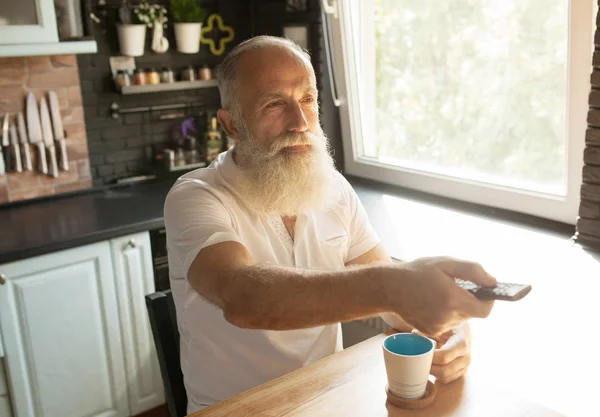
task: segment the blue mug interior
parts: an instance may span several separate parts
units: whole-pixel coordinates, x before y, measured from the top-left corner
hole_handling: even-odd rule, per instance
[[[433,341],[425,337],[415,334],[398,334],[388,337],[384,342],[384,348],[393,353],[406,356],[416,356],[424,354],[428,352],[434,348],[434,344]]]

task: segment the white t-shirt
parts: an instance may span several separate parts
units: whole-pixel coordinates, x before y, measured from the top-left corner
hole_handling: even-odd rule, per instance
[[[296,267],[300,268],[337,269],[343,268],[347,262],[365,253],[380,243],[356,194],[343,176],[336,172],[338,195],[326,211],[308,211],[297,216],[294,241],[290,237],[280,216],[258,213],[249,207],[235,189],[236,179],[243,173],[235,164],[230,150],[220,155],[208,168],[195,170],[179,178],[170,191],[166,199],[164,217],[167,235],[168,260],[171,286],[176,306],[181,348],[181,362],[188,399],[188,414],[196,411],[318,360],[342,349],[341,325],[337,324],[298,330],[281,331],[241,329],[226,321],[221,310],[201,297],[189,284],[186,278],[191,264],[202,248],[225,241],[239,242],[245,246],[256,263]]]

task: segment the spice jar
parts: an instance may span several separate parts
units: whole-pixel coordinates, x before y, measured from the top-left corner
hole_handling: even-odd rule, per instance
[[[157,85],[155,84],[160,84],[160,76],[158,72],[154,69],[146,69],[146,73],[147,83],[150,84]]]
[[[118,88],[122,88],[122,87],[131,85],[131,80],[130,76],[128,72],[124,70],[119,70],[116,75],[115,80],[115,82]]]
[[[186,156],[184,151],[182,148],[178,148],[175,152],[175,166],[179,167],[187,165],[186,164]]]
[[[141,69],[136,69],[134,72],[134,78],[133,76],[134,85],[142,85],[147,84],[147,77],[145,72]]]
[[[173,72],[170,68],[166,67],[164,67],[161,72],[160,76],[161,80],[160,78],[161,83],[172,83],[175,81]]]
[[[194,69],[191,65],[182,71],[181,77],[182,81],[192,81],[196,80],[196,77]]]
[[[199,69],[198,71],[199,79],[202,80],[210,80],[212,77],[212,72],[210,68],[206,65],[205,66]]]

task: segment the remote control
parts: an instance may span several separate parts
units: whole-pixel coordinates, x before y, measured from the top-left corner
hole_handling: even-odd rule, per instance
[[[496,287],[482,287],[470,281],[459,279],[455,279],[456,285],[472,294],[479,299],[484,300],[493,300],[516,301],[521,299],[527,295],[532,289],[531,285],[510,283],[506,283],[498,282]]]

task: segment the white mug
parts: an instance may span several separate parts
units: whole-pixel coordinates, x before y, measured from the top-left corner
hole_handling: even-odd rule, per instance
[[[432,363],[436,342],[433,340],[421,335],[409,333],[398,333],[387,337],[383,343],[383,348],[384,358],[388,380],[388,389],[392,394],[405,399],[416,400],[422,398],[426,390],[427,383]]]

